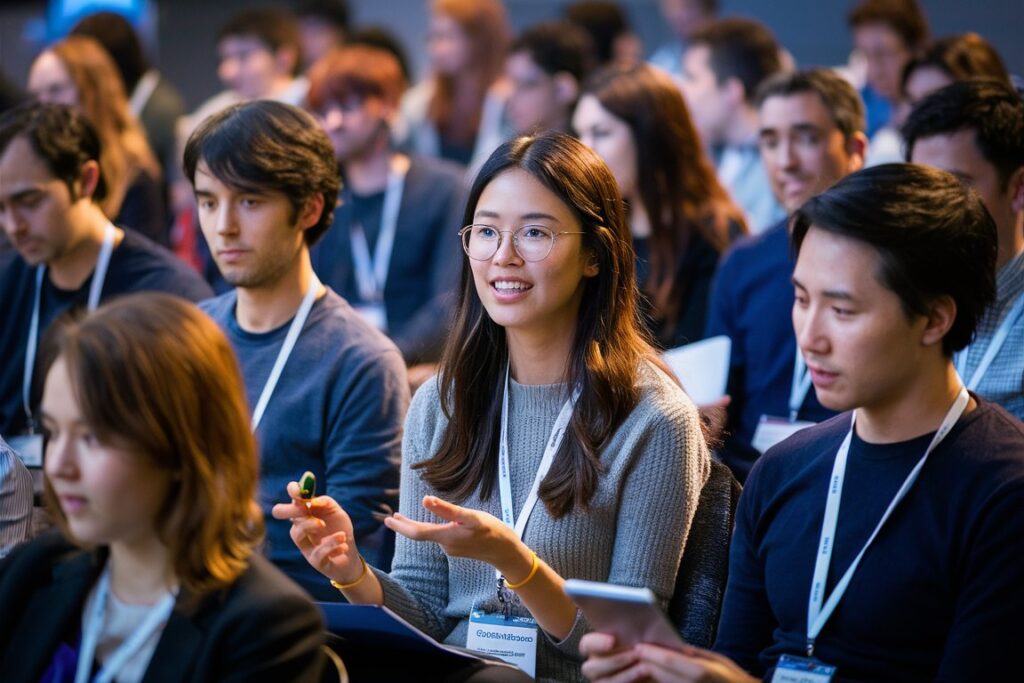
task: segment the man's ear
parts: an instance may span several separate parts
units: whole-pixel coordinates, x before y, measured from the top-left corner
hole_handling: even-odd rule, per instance
[[[298,216],[298,227],[302,230],[308,230],[318,223],[325,209],[325,201],[322,193],[315,193],[306,200]]]
[[[562,71],[554,74],[553,78],[556,98],[559,103],[564,106],[570,106],[578,99],[580,91],[580,85],[576,78],[567,72]]]
[[[78,193],[78,199],[84,198],[90,200],[90,202],[98,187],[101,175],[101,169],[97,160],[87,160],[81,167],[78,179],[76,182]]]
[[[738,78],[731,77],[719,84],[719,88],[724,94],[732,105],[737,108],[743,105],[746,100],[746,91],[744,85]]]
[[[1007,184],[1007,188],[1011,202],[1012,209],[1016,214],[1024,210],[1024,166],[1018,168],[1011,174]]]
[[[847,173],[852,173],[861,170],[864,166],[869,142],[867,137],[863,132],[857,131],[851,135],[849,139],[846,143],[846,149],[848,156]]]
[[[921,340],[923,345],[929,346],[935,344],[941,344],[943,338],[948,334],[956,319],[957,313],[956,303],[952,297],[945,295],[939,297],[930,304],[925,327],[923,331]]]

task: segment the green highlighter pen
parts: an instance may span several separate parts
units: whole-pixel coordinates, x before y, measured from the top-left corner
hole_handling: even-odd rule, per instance
[[[299,496],[305,503],[308,510],[311,506],[311,502],[316,493],[316,477],[311,471],[304,472],[299,481]]]

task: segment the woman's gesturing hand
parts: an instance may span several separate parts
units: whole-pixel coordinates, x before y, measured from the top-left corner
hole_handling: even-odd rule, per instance
[[[617,649],[613,635],[602,633],[589,633],[584,636],[580,644],[580,651],[586,658],[582,668],[583,675],[595,683],[631,683],[641,681],[654,681],[658,683],[754,683],[758,680],[748,674],[730,659],[716,653],[685,644],[680,650],[673,650],[649,644],[640,644],[628,649]]]
[[[364,569],[355,542],[352,522],[348,515],[334,499],[328,496],[318,496],[308,501],[300,499],[299,484],[293,481],[287,485],[287,491],[293,502],[273,505],[272,515],[275,519],[292,521],[290,533],[292,539],[310,565],[329,578],[341,584],[348,584],[357,580]]]

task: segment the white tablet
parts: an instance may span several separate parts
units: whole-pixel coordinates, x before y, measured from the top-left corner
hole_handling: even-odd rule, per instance
[[[565,582],[565,591],[579,606],[594,630],[615,635],[617,646],[628,647],[643,641],[675,650],[684,644],[681,635],[658,606],[655,595],[648,588],[639,588],[573,579]]]

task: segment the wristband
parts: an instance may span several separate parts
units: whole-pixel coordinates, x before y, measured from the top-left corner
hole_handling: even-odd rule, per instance
[[[332,586],[340,591],[349,589],[354,587],[364,580],[364,579],[368,573],[368,566],[364,558],[360,554],[360,558],[362,565],[362,571],[359,577],[353,582],[346,584],[342,584],[332,580],[329,581]]]
[[[539,568],[539,561],[536,552],[532,552],[532,564],[531,569],[527,577],[519,583],[513,584],[509,582],[505,578],[505,587],[511,590],[515,590],[523,586],[532,580],[536,574]]]

